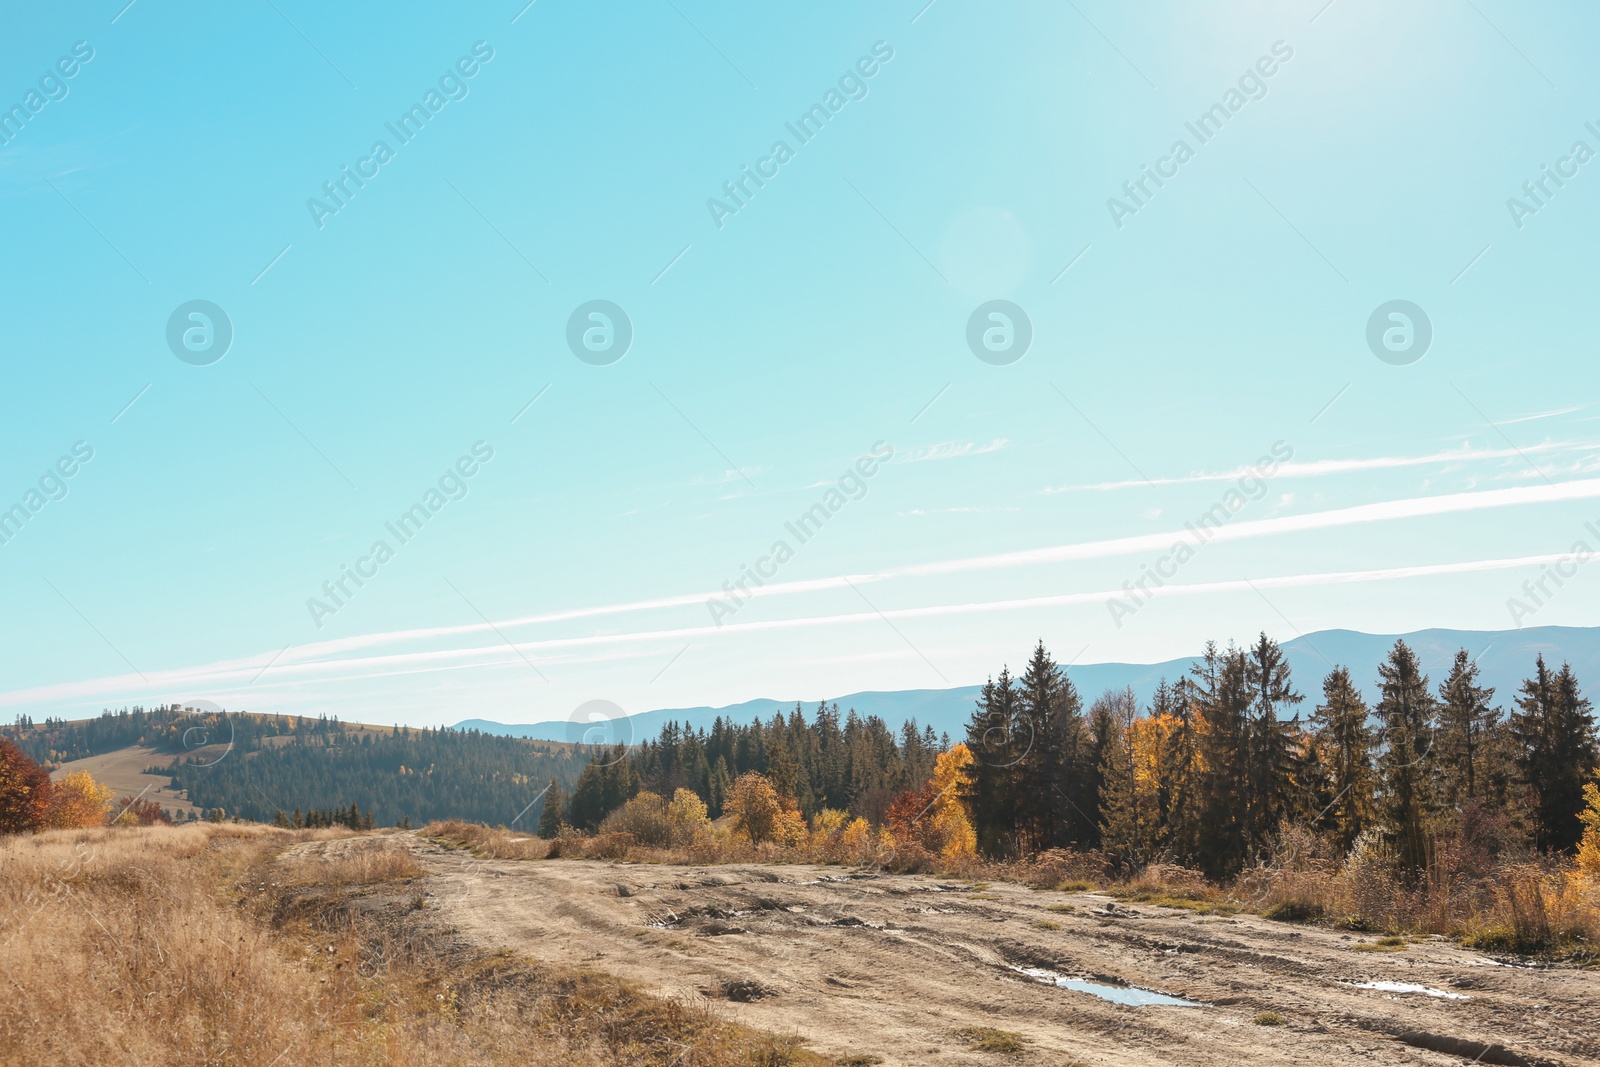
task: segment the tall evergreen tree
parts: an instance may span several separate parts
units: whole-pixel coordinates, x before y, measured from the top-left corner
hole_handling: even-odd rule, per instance
[[[558,782],[552,777],[544,796],[537,829],[538,836],[549,839],[559,836],[563,824],[565,804],[565,798]]]
[[[1578,813],[1583,809],[1583,786],[1593,776],[1597,760],[1592,704],[1584,698],[1569,664],[1564,664],[1560,672],[1552,675],[1540,654],[1534,677],[1524,682],[1509,727],[1519,749],[1517,760],[1522,780],[1533,800],[1532,827],[1535,845],[1546,852],[1570,852],[1575,850],[1583,830]]]
[[[1084,740],[1073,776],[1078,785],[1074,805],[1087,827],[1077,844],[1085,848],[1099,848],[1102,844],[1102,828],[1108,795],[1105,773],[1119,738],[1119,719],[1124,711],[1123,697],[1132,694],[1106,691],[1091,704],[1084,723]]]
[[[967,729],[967,744],[974,758],[965,768],[962,794],[969,807],[980,850],[991,855],[1013,855],[1017,847],[1018,765],[1030,750],[1032,741],[1024,726],[1019,732],[1020,709],[1016,689],[1007,669],[1003,668],[998,680],[990,679],[985,683]]]
[[[1105,743],[1102,748],[1100,814],[1101,848],[1122,872],[1134,871],[1149,861],[1155,832],[1156,810],[1139,788],[1135,741],[1138,702],[1130,688],[1098,700],[1094,707],[1109,712]]]
[[[1414,873],[1423,870],[1427,861],[1427,822],[1432,806],[1431,790],[1433,761],[1435,703],[1415,655],[1403,640],[1398,640],[1384,663],[1379,666],[1381,697],[1376,709],[1381,725],[1381,749],[1378,761],[1381,816],[1401,867]]]
[[[1202,660],[1190,669],[1198,722],[1200,765],[1196,793],[1199,812],[1197,860],[1202,869],[1213,878],[1229,877],[1241,870],[1247,853],[1241,800],[1247,795],[1249,773],[1248,740],[1253,691],[1249,681],[1247,654],[1231,645],[1223,652],[1212,642],[1208,642]]]
[[[1083,740],[1081,702],[1075,688],[1040,642],[1036,646],[1018,686],[1020,729],[1029,745],[1018,766],[1018,787],[1020,791],[1019,826],[1030,848],[1043,849],[1079,842],[1094,829],[1074,810],[1081,800],[1081,783],[1075,773]]]
[[[1164,727],[1161,761],[1165,773],[1160,802],[1168,846],[1179,859],[1193,863],[1198,856],[1200,819],[1198,799],[1200,776],[1200,747],[1193,688],[1187,678],[1181,677],[1166,689],[1165,695],[1159,687],[1151,714],[1169,718],[1170,722]]]
[[[1299,704],[1304,696],[1293,689],[1290,669],[1279,645],[1262,632],[1248,654],[1245,673],[1253,695],[1247,731],[1247,770],[1244,803],[1244,843],[1248,852],[1258,851],[1288,813],[1289,801],[1287,794],[1293,769],[1296,725],[1282,718],[1280,709]]]
[[[1478,686],[1479,668],[1464,647],[1456,653],[1450,673],[1439,688],[1438,727],[1436,744],[1439,800],[1445,807],[1453,808],[1477,798],[1479,773],[1483,770],[1485,741],[1500,716],[1492,704],[1495,689]]]
[[[1323,702],[1315,711],[1313,726],[1322,764],[1332,796],[1320,814],[1342,852],[1347,852],[1371,823],[1374,776],[1372,763],[1373,733],[1368,723],[1369,708],[1354,684],[1347,668],[1340,666],[1330,671],[1323,681]]]

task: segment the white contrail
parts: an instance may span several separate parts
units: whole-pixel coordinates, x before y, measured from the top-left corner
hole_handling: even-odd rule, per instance
[[[714,635],[734,636],[768,631],[880,622],[883,618],[898,619],[1001,612],[1104,602],[1125,595],[1120,589],[997,600],[753,622],[516,642],[516,654],[596,646],[678,641]],[[1150,591],[1156,596],[1190,596],[1262,589],[1348,584],[1509,569],[1552,563],[1567,557],[1563,552],[1541,555],[1410,566],[1168,585]],[[254,663],[241,667],[234,663],[148,673],[148,683],[132,674],[31,688],[0,694],[0,706],[110,696],[125,698],[127,693],[166,688],[213,691],[250,679],[257,671]],[[272,668],[279,681],[374,677],[405,672],[407,668],[489,667],[516,663],[503,643],[483,646],[398,653],[341,660],[280,664]]]
[[[1447,450],[1419,456],[1393,456],[1362,459],[1329,459],[1300,462],[1290,461],[1279,464],[1271,476],[1273,480],[1288,478],[1317,477],[1336,474],[1472,461],[1521,458],[1530,453],[1577,451],[1592,451],[1595,446],[1589,445],[1546,442],[1521,448]],[[1243,477],[1259,476],[1251,467],[1241,467],[1227,471],[1204,471],[1176,477],[1159,477],[1151,480],[1135,479],[1045,488],[1044,493],[1050,495],[1072,492],[1106,491],[1122,489],[1235,481]]]
[[[1207,541],[1233,541],[1376,522],[1498,508],[1600,497],[1600,478],[1402,499],[1292,516],[1234,522],[1211,531]],[[1166,551],[1178,540],[1194,541],[1188,529],[904,566],[874,573],[843,575],[807,580],[770,583],[750,591],[761,598],[840,589],[899,578],[938,575]],[[489,622],[372,633],[300,645],[283,655],[284,664],[378,646],[613,615],[703,604],[726,594],[720,589],[657,598],[540,613]],[[267,653],[250,661],[259,667]],[[246,666],[241,659],[225,666]]]

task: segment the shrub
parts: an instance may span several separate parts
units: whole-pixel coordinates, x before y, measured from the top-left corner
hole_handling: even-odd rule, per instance
[[[920,789],[903,791],[891,804],[887,814],[887,822],[896,841],[903,845],[913,845],[931,855],[937,855],[949,861],[958,861],[976,856],[976,836],[967,810],[957,794],[964,768],[973,761],[965,745],[958,744],[937,757],[935,774]]]
[[[871,854],[873,841],[870,826],[864,818],[856,817],[841,832],[838,839],[838,857],[850,863],[866,863]]]
[[[66,775],[52,784],[44,819],[45,825],[51,829],[85,829],[105,825],[114,793],[111,789],[98,783],[88,772],[78,771]]]
[[[709,836],[711,826],[706,805],[692,790],[680,788],[675,792],[667,812],[675,844],[682,846],[693,845]]]
[[[1324,907],[1319,901],[1301,898],[1281,900],[1267,908],[1263,913],[1264,917],[1271,920],[1294,923],[1308,923],[1321,919],[1325,913]]]
[[[654,847],[668,847],[674,843],[674,828],[667,803],[660,795],[648,791],[638,793],[602,821],[599,832],[603,835],[627,834],[639,844]]]
[[[126,797],[116,803],[119,813],[115,820],[115,825],[124,826],[132,826],[173,825],[170,816],[154,801],[131,797]],[[220,818],[211,821],[221,822]]]
[[[773,839],[782,808],[776,790],[769,779],[757,772],[742,773],[735,782],[724,804],[724,811],[733,817],[734,832],[746,835],[755,845]]]
[[[1584,784],[1586,807],[1580,814],[1584,829],[1578,852],[1578,866],[1590,882],[1600,886],[1600,773],[1597,773],[1595,782]]]
[[[8,738],[0,737],[0,835],[33,832],[41,828],[47,815],[51,785],[49,775]]]

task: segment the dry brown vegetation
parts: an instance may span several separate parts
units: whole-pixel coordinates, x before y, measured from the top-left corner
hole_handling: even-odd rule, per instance
[[[119,1063],[138,1067],[175,1064],[482,1064],[763,1065],[824,1063],[791,1040],[754,1033],[724,1021],[703,1002],[652,998],[606,975],[465,950],[429,921],[419,866],[400,835],[356,837],[344,831],[286,831],[257,826],[194,824],[186,826],[63,831],[0,839],[0,950],[6,994],[0,1001],[0,1065]]]
[[[496,859],[594,859],[659,864],[828,863],[899,873],[935,873],[945,877],[1002,879],[1050,890],[1102,889],[1120,899],[1214,915],[1248,911],[1286,922],[1314,922],[1359,931],[1442,935],[1491,952],[1564,957],[1578,962],[1600,958],[1600,881],[1568,860],[1524,854],[1509,862],[1467,862],[1459,852],[1441,848],[1421,878],[1407,881],[1374,837],[1343,859],[1322,854],[1308,834],[1287,830],[1273,856],[1226,885],[1217,885],[1195,870],[1159,862],[1119,876],[1101,853],[1052,849],[1028,860],[1000,862],[938,856],[880,834],[855,837],[813,830],[790,846],[767,840],[759,844],[719,826],[680,847],[642,845],[631,833],[571,834],[549,841],[458,822],[431,824],[424,832],[444,843]]]
[[[1039,888],[1077,890],[1094,884],[1121,899],[1206,913],[1252,912],[1285,922],[1314,922],[1356,931],[1446,936],[1491,952],[1565,957],[1576,962],[1600,959],[1600,882],[1564,858],[1534,857],[1470,867],[1446,850],[1434,856],[1423,876],[1409,881],[1401,877],[1377,840],[1368,840],[1342,860],[1318,854],[1305,837],[1289,831],[1270,860],[1247,870],[1227,886],[1217,886],[1198,872],[1170,864],[1151,864],[1124,878],[1109,877],[1104,864],[1092,853],[1051,852],[1029,862],[985,867],[988,876],[1010,878]]]

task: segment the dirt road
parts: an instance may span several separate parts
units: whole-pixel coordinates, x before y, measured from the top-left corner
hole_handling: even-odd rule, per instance
[[[565,860],[482,861],[413,836],[437,919],[473,945],[569,963],[586,963],[663,994],[711,996],[739,1021],[774,1032],[798,1032],[818,1051],[864,1063],[1111,1065],[1373,1064],[1588,1063],[1600,1062],[1600,970],[1511,966],[1440,939],[1362,951],[1375,937],[1242,916],[1207,916],[1147,905],[1125,906],[1099,894],[1046,892],[1000,883],[978,888],[921,876],[853,876],[837,867],[783,866],[682,867]],[[1198,1006],[1123,1006],[1053,982],[1056,976],[1152,991],[1195,1002]],[[983,1051],[958,1031],[979,1027],[1008,1032],[1021,1042],[1021,1052]],[[1256,1022],[1263,1012],[1282,1016],[1279,1026]]]

